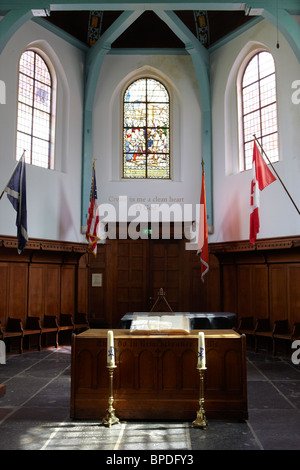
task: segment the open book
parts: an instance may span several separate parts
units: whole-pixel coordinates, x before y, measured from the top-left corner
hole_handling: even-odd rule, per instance
[[[182,315],[170,315],[154,316],[136,316],[132,321],[130,331],[133,334],[165,335],[184,334],[189,334],[190,330],[190,319]]]

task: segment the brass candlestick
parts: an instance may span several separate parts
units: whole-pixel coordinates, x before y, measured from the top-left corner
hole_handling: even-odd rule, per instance
[[[119,420],[115,415],[115,410],[112,405],[114,400],[113,395],[113,380],[114,370],[116,367],[116,365],[108,365],[107,368],[108,368],[109,376],[109,388],[108,409],[106,410],[106,414],[105,416],[102,420],[102,424],[109,427],[114,424],[119,424]]]
[[[200,408],[198,412],[197,411],[197,416],[195,420],[193,421],[192,426],[202,427],[205,430],[208,424],[205,414],[204,405],[204,375],[206,368],[207,367],[198,367],[198,368],[200,375],[200,383],[199,402]]]

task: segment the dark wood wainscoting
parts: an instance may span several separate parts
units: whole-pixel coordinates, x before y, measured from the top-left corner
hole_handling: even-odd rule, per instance
[[[0,322],[5,325],[9,317],[20,318],[24,321],[30,316],[58,315],[66,313],[74,316],[76,312],[87,313],[92,327],[103,328],[117,328],[122,317],[128,312],[149,311],[157,296],[159,289],[163,288],[170,306],[174,311],[207,312],[225,311],[235,313],[240,317],[269,318],[271,325],[277,320],[288,320],[290,326],[300,321],[300,236],[261,240],[253,247],[248,241],[209,244],[210,268],[204,283],[201,282],[200,261],[195,251],[186,250],[186,239],[172,237],[168,239],[107,239],[105,244],[99,244],[97,258],[87,252],[87,244],[31,239],[21,255],[17,254],[17,240],[13,237],[0,237]]]
[[[76,312],[88,313],[88,257],[86,244],[81,244],[44,240],[30,240],[21,255],[17,254],[17,240],[13,237],[0,237],[0,323],[5,326],[9,317],[22,320],[23,327],[26,327],[27,317],[40,317],[42,325],[45,315],[54,315],[59,319],[60,314],[68,314],[74,316]]]
[[[239,318],[253,316],[255,323],[257,319],[269,319],[271,329],[275,321],[288,320],[290,329],[295,322],[300,322],[300,237],[286,237],[282,238],[258,240],[255,246],[247,242],[235,242],[210,245],[210,251],[218,258],[220,274],[221,302],[221,310],[235,312]]]
[[[186,239],[168,239],[106,240],[105,245],[98,245],[98,251],[96,259],[90,254],[89,263],[90,277],[94,274],[102,275],[102,286],[93,286],[92,282],[89,282],[89,304],[90,322],[99,328],[118,327],[121,319],[127,312],[149,311],[156,299],[160,288],[164,289],[167,300],[173,311],[199,311],[200,309],[208,311],[220,311],[219,266],[217,258],[212,254],[210,271],[207,276],[207,282],[201,283],[200,261],[195,251],[187,251],[185,247]]]
[[[282,238],[259,240],[254,247],[248,241],[230,242],[209,245],[210,257],[210,268],[204,283],[201,282],[200,261],[195,251],[186,250],[186,240],[173,238],[169,239],[107,240],[105,245],[99,245],[97,258],[89,257],[89,273],[102,273],[102,287],[93,287],[89,281],[89,306],[90,320],[100,327],[118,327],[120,318],[128,312],[137,311],[149,311],[161,287],[165,290],[167,300],[174,311],[206,312],[223,311],[236,313],[238,317],[254,316],[254,320],[261,318],[269,318],[271,327],[275,320],[288,319],[291,327],[295,321],[300,321],[300,237],[286,237]]]

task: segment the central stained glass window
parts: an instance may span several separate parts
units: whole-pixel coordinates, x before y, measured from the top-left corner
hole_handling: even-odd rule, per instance
[[[162,83],[152,78],[140,78],[131,83],[124,92],[123,113],[123,178],[164,179],[170,179],[170,100],[168,91]]]

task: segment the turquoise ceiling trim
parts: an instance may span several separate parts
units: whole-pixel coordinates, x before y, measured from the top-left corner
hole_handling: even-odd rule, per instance
[[[189,29],[185,25],[173,11],[155,11],[158,16],[164,21],[181,40],[185,45],[186,50],[190,55],[192,59],[198,81],[199,90],[201,102],[202,128],[198,130],[202,137],[202,153],[199,157],[199,166],[198,170],[200,175],[202,170],[201,163],[203,156],[205,167],[206,206],[207,214],[207,221],[209,226],[213,226],[212,195],[212,124],[211,101],[210,74],[210,61],[209,52]],[[201,189],[199,185],[199,201]]]
[[[296,21],[290,13],[283,9],[276,10],[272,8],[267,8],[262,12],[262,16],[276,27],[278,26],[279,31],[280,31],[288,42],[299,62],[300,62],[300,27]]]
[[[137,9],[148,10],[152,8],[159,9],[163,11],[172,10],[213,10],[226,11],[243,10],[249,6],[246,2],[222,0],[216,1],[209,0],[205,1],[189,0],[191,1],[177,0],[150,0],[146,2],[140,0],[136,0],[129,2],[125,0],[111,0],[103,2],[95,2],[80,0],[49,1],[43,0],[5,0],[1,1],[1,10],[20,9],[20,4],[25,10],[36,9],[46,9],[55,11],[88,10],[116,10],[121,11],[128,10],[132,11]],[[300,12],[299,0],[277,0],[278,4],[278,8],[282,8],[292,12]],[[269,9],[275,7],[275,0],[251,0],[249,7],[257,9]]]
[[[208,50],[210,54],[215,51],[221,47],[222,47],[245,32],[250,29],[257,24],[264,20],[264,18],[260,16],[256,16],[258,17],[254,17],[248,22],[244,25],[236,29],[232,32],[228,34],[221,39],[215,42],[215,43],[208,47]]]
[[[86,55],[85,68],[85,89],[83,119],[83,138],[82,161],[82,200],[81,223],[83,227],[86,225],[88,212],[90,190],[92,171],[93,147],[93,114],[94,100],[101,68],[105,57],[111,49],[111,45],[143,12],[142,11],[127,11],[123,12],[98,40],[93,47],[89,49]]]
[[[0,55],[7,43],[10,39],[16,32],[19,28],[33,17],[32,11],[27,9],[21,8],[23,9],[14,9],[6,13],[2,20],[0,22]]]
[[[75,37],[68,33],[64,31],[60,28],[54,25],[48,21],[41,17],[33,17],[32,21],[54,34],[58,37],[70,44],[78,49],[84,51],[82,52],[86,52],[89,50],[89,46],[83,42],[75,38]]]

